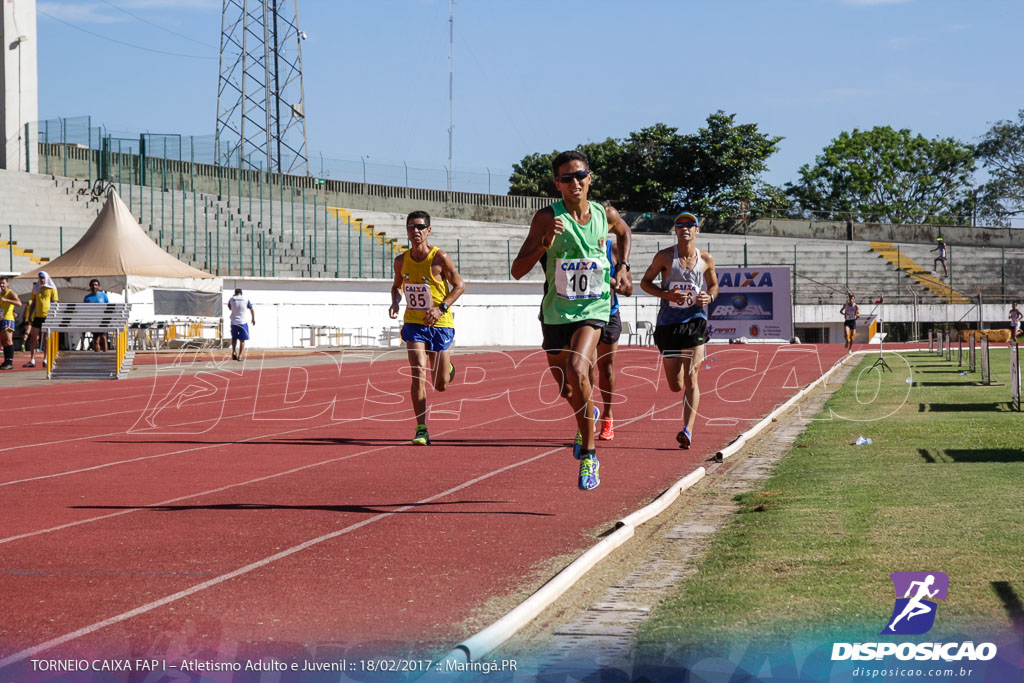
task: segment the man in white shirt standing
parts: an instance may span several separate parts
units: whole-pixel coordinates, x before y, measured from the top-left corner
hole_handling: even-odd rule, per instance
[[[249,337],[248,325],[245,321],[245,313],[247,309],[250,314],[251,322],[255,326],[255,315],[253,306],[249,300],[242,295],[242,289],[237,288],[232,296],[226,304],[230,311],[230,319],[232,342],[232,360],[241,361],[244,354],[245,344]],[[236,345],[239,346],[236,353]]]

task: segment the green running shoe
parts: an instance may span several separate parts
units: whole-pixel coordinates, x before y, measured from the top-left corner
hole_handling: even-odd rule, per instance
[[[423,446],[431,445],[430,439],[426,425],[418,425],[414,438],[412,441],[412,445]]]
[[[581,458],[582,446],[582,434],[578,429],[573,445],[573,457],[578,460]],[[600,409],[594,404],[593,409],[595,428],[600,416]]]

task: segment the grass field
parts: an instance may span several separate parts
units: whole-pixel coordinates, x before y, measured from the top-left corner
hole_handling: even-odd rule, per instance
[[[895,571],[943,571],[950,577],[949,593],[928,638],[1024,628],[1024,415],[1009,409],[1009,350],[992,349],[993,386],[980,386],[980,374],[960,375],[964,368],[922,351],[887,357],[894,371],[879,382],[877,371],[867,371],[876,357],[866,356],[759,490],[737,497],[742,507],[729,526],[718,535],[698,569],[646,623],[638,642],[638,658],[655,661],[679,652],[744,641],[769,643],[795,640],[876,639],[893,610],[894,589],[888,575]],[[861,434],[873,440],[871,445],[853,445]]]

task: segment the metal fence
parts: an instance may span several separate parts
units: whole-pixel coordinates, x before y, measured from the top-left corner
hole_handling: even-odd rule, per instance
[[[38,127],[38,140],[44,143],[81,146],[88,149],[195,163],[217,165],[229,168],[263,171],[263,163],[254,152],[244,156],[230,143],[218,142],[213,135],[202,136],[122,130],[94,124],[91,115],[43,120],[31,126]],[[384,162],[365,156],[353,158],[330,153],[318,152],[310,154],[310,175],[318,178],[403,187],[491,194],[506,194],[512,168],[453,169],[449,188],[449,168],[432,168],[400,162]],[[49,168],[50,158],[40,160],[41,172],[66,174],[66,169]]]

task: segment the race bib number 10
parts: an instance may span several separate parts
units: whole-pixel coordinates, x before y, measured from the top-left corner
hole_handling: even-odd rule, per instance
[[[583,258],[581,259],[557,259],[555,283],[556,291],[559,296],[569,299],[594,299],[603,297],[605,273],[603,266],[600,260]]]
[[[433,307],[433,303],[429,284],[405,284],[404,289],[408,309],[415,310],[428,310]]]

